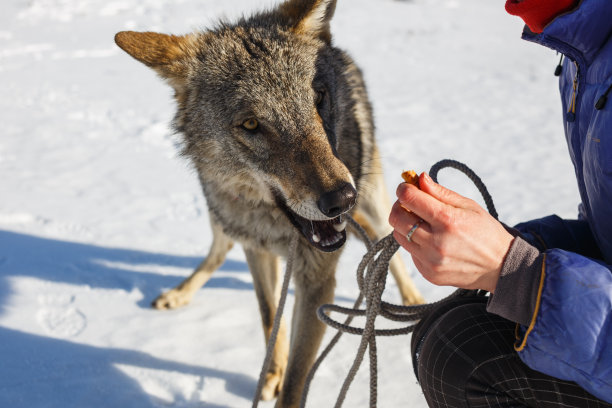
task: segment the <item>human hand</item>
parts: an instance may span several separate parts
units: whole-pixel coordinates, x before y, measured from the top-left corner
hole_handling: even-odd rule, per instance
[[[398,198],[391,211],[389,221],[394,230],[393,235],[397,242],[412,255],[413,262],[424,278],[436,285],[443,286],[447,285],[467,289],[482,289],[494,293],[503,262],[512,242],[513,238],[502,225],[477,203],[437,184],[425,172],[419,176],[419,187],[403,183],[399,185],[396,194]],[[422,220],[409,241],[406,235],[416,223]]]

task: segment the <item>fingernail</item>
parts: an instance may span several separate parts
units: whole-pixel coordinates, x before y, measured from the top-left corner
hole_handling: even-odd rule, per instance
[[[424,172],[423,175],[424,180],[427,182],[433,182],[433,181],[429,175],[429,174]]]

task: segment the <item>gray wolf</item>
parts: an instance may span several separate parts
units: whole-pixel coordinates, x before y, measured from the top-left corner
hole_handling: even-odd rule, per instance
[[[286,257],[291,237],[299,233],[300,239],[294,264],[295,302],[289,343],[283,321],[262,398],[271,399],[278,395],[277,407],[297,407],[306,375],[314,360],[324,332],[324,326],[316,317],[317,306],[333,301],[336,265],[347,236],[345,214],[349,213],[364,226],[372,238],[380,238],[390,231],[387,220],[390,204],[383,180],[379,153],[375,143],[371,108],[360,71],[348,55],[331,44],[330,22],[337,0],[287,0],[276,7],[232,23],[222,22],[214,29],[180,36],[146,32],[119,32],[115,42],[131,56],[153,69],[174,88],[177,108],[173,126],[183,137],[183,153],[193,164],[199,177],[208,208],[214,237],[210,253],[189,278],[154,301],[154,308],[167,309],[185,305],[223,262],[227,252],[236,241],[242,245],[253,280],[266,339],[270,333],[280,289],[280,257]],[[397,256],[392,260],[391,269],[405,304],[414,304],[423,301]]]

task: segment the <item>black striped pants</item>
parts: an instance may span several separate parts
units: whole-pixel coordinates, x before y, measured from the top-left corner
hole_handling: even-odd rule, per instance
[[[476,297],[469,299],[455,299],[440,306],[416,328],[412,338],[413,364],[429,407],[469,408],[484,407],[568,407],[579,408],[612,407],[607,403],[591,395],[574,383],[560,380],[530,369],[520,359],[514,349],[515,324],[500,317],[486,312],[486,298]]]

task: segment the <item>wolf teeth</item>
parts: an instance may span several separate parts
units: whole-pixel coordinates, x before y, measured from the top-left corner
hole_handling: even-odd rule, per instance
[[[326,240],[321,243],[322,246],[330,246],[335,244],[341,240],[343,238],[340,236],[335,236],[331,238]]]
[[[338,224],[333,224],[333,228],[338,232],[340,232],[344,231],[347,225],[347,221],[345,220]]]
[[[312,241],[316,243],[318,243],[322,240],[321,239],[318,234],[313,234],[312,237]]]

